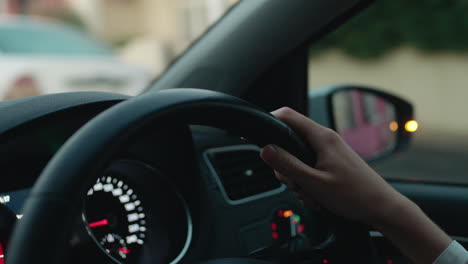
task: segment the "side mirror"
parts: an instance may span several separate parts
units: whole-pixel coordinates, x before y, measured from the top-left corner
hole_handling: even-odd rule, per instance
[[[363,158],[368,161],[372,161],[377,159],[381,159],[404,149],[409,145],[411,134],[417,130],[417,123],[414,119],[413,114],[413,108],[411,104],[405,100],[394,95],[370,88],[351,85],[338,85],[340,86],[326,87],[309,92],[309,117],[319,123],[333,129],[338,132],[348,145]]]

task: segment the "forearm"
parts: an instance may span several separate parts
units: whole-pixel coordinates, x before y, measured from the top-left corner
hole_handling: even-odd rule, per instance
[[[395,204],[390,206],[391,208],[385,215],[375,226],[379,231],[397,247],[399,248],[401,252],[415,263],[420,264],[431,264],[450,244],[453,240],[426,216],[422,210],[415,204],[404,197],[400,196]]]

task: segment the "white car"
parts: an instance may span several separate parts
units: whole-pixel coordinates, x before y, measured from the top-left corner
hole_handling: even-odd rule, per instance
[[[132,95],[139,93],[150,81],[152,76],[148,71],[123,62],[107,47],[77,30],[48,20],[19,16],[0,17],[0,100],[9,99],[40,94],[77,91],[108,91]]]

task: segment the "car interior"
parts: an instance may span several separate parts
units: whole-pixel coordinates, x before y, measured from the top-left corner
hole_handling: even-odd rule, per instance
[[[2,180],[0,187],[0,249],[8,264],[31,263],[114,263],[126,264],[163,263],[237,264],[260,263],[410,263],[376,229],[335,216],[325,210],[318,211],[302,207],[298,199],[274,177],[273,171],[258,157],[261,147],[273,143],[283,147],[311,166],[315,164],[315,154],[292,129],[268,113],[285,105],[326,126],[337,130],[346,130],[337,124],[340,119],[334,108],[340,99],[333,99],[338,92],[355,91],[381,98],[394,108],[390,116],[396,123],[391,145],[376,153],[372,148],[360,148],[369,162],[405,151],[411,141],[411,133],[398,128],[415,118],[411,103],[401,98],[372,88],[355,86],[335,87],[308,94],[307,82],[308,50],[311,45],[374,2],[365,0],[306,0],[284,1],[256,0],[239,2],[220,20],[212,26],[139,95],[134,97],[108,92],[78,92],[41,95],[0,102],[0,161]],[[389,181],[392,186],[415,202],[447,233],[466,247],[468,243],[468,185],[399,180]],[[357,136],[350,131],[347,137]]]

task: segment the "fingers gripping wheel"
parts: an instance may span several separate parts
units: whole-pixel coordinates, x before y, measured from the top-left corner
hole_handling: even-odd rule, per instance
[[[63,262],[59,253],[64,252],[73,218],[79,210],[85,191],[89,187],[82,175],[87,175],[88,179],[96,178],[116,151],[124,146],[134,134],[144,128],[147,124],[165,120],[217,127],[245,136],[252,142],[262,146],[273,143],[291,152],[310,165],[314,165],[316,159],[305,144],[289,127],[266,112],[240,99],[216,92],[194,89],[173,89],[139,96],[117,105],[100,114],[73,135],[52,159],[38,179],[24,208],[25,215],[15,229],[7,258],[8,264],[45,263],[59,263]]]

